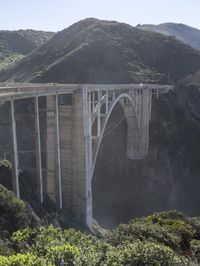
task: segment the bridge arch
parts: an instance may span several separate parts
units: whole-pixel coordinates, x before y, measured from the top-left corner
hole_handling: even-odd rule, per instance
[[[106,128],[107,125],[113,110],[118,103],[120,103],[122,107],[124,113],[124,117],[126,120],[128,129],[127,130],[127,157],[131,157],[129,150],[131,146],[132,150],[133,149],[133,145],[137,142],[139,141],[140,131],[139,123],[134,102],[131,96],[126,93],[122,93],[115,99],[110,103],[108,112],[105,116],[102,121],[101,133],[96,143],[93,148],[93,159],[92,166],[91,179],[92,179],[100,147]],[[101,102],[99,102],[100,106],[101,107],[106,101],[106,96],[105,94],[102,98]],[[134,134],[135,140],[133,144],[131,140],[130,140],[129,136]],[[95,120],[93,116],[92,123],[93,124]]]

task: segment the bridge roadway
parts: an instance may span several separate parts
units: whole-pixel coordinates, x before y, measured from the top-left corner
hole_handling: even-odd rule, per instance
[[[10,101],[10,124],[12,139],[13,189],[17,197],[20,198],[19,171],[20,167],[19,162],[18,140],[16,123],[15,104],[16,101],[30,98],[34,98],[35,141],[36,167],[38,190],[38,198],[42,205],[44,196],[44,191],[54,200],[59,210],[66,210],[74,216],[82,223],[91,226],[93,221],[92,210],[92,178],[98,153],[102,138],[106,131],[106,127],[110,116],[116,104],[119,103],[123,110],[127,125],[127,156],[132,159],[140,160],[146,156],[148,152],[149,134],[149,123],[151,116],[151,106],[152,98],[156,98],[174,88],[170,85],[148,84],[119,84],[115,85],[109,84],[67,84],[45,83],[40,84],[34,83],[0,83],[0,104]],[[40,116],[38,105],[38,101],[40,97],[45,97],[46,101],[46,138],[46,182],[44,185],[43,168],[41,154]],[[71,96],[67,101],[65,95]]]
[[[70,84],[48,83],[0,83],[0,98],[3,100],[9,100],[12,98],[16,99],[25,98],[29,98],[39,96],[45,96],[57,94],[65,94],[72,93],[77,90],[83,85],[79,84]],[[113,84],[115,85],[109,84],[87,84],[88,90],[91,91],[108,90],[127,89],[125,88],[132,89],[136,89],[140,90],[145,89],[149,89],[153,91],[157,91],[159,95],[165,92],[173,89],[173,86],[169,85],[149,84]]]

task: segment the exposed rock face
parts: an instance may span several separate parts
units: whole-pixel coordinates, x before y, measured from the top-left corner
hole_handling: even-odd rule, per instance
[[[97,162],[93,180],[94,213],[97,220],[103,225],[107,227],[111,227],[117,223],[126,221],[134,216],[141,216],[156,211],[171,209],[177,209],[183,211],[189,215],[200,215],[199,203],[200,199],[199,189],[200,183],[200,142],[199,138],[200,134],[200,93],[198,88],[192,87],[187,88],[181,87],[172,92],[162,96],[154,102],[152,112],[152,120],[150,126],[150,144],[148,156],[143,161],[129,160],[126,156],[126,123],[124,121],[114,130],[104,138],[102,144]],[[118,105],[111,118],[110,125],[116,122],[123,113]]]

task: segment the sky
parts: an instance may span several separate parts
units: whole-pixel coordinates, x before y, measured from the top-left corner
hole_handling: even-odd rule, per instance
[[[173,22],[186,24],[200,29],[200,0],[0,0],[0,30],[34,29],[50,31],[59,31],[80,20],[91,17],[108,20],[114,20],[127,23],[133,26],[140,24],[158,24],[166,22]]]

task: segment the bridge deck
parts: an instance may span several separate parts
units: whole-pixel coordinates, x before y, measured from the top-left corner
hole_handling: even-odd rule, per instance
[[[40,84],[28,83],[15,83],[17,84],[11,83],[13,84],[7,83],[9,84],[0,84],[0,97],[1,99],[20,98],[28,98],[38,96],[44,96],[56,94],[65,94],[72,93],[78,89],[80,85],[74,84],[54,84],[44,83]]]
[[[0,83],[0,98],[5,100],[13,98],[28,98],[38,96],[44,96],[56,94],[65,94],[72,93],[82,87],[80,84],[69,84],[47,83]],[[163,91],[168,91],[174,88],[170,85],[148,84],[87,84],[88,91],[110,90],[127,89],[155,89]]]

